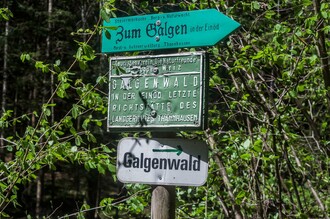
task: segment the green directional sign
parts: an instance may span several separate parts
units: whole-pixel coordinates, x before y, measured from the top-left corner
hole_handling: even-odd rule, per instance
[[[148,50],[193,47],[211,46],[230,35],[234,31],[240,27],[240,24],[225,15],[214,9],[207,9],[205,10],[188,11],[160,14],[156,14],[115,18],[112,19],[108,22],[104,21],[104,28],[102,36],[102,53],[111,53],[129,51]]]

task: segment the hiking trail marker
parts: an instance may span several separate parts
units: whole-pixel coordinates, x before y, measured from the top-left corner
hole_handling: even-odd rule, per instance
[[[205,130],[207,118],[208,63],[204,52],[195,52],[152,56],[116,57],[110,58],[108,119],[107,124],[108,130],[125,131],[157,131]],[[161,218],[175,218],[175,185],[184,186],[201,186],[206,182],[208,170],[208,148],[204,141],[165,138],[161,139],[129,138],[124,138],[118,143],[117,154],[117,178],[124,183],[140,183],[158,185],[152,191],[151,217],[156,219]],[[102,43],[102,53],[111,53],[131,51],[154,50],[212,46],[224,39],[240,27],[240,24],[214,9],[201,10],[114,18],[103,22]],[[165,189],[164,185],[168,185]]]
[[[208,149],[205,142],[196,140],[159,138],[160,139],[132,138],[124,138],[119,141],[117,152],[117,176],[120,181],[124,183],[139,183],[159,185],[199,186],[204,184],[207,178],[208,168]]]
[[[226,38],[233,32],[240,27],[240,24],[215,9],[207,9],[203,10],[199,10],[178,12],[159,14],[142,15],[117,18],[113,18],[108,22],[104,21],[103,25],[104,29],[102,35],[102,53],[111,53],[128,51],[151,50],[179,48],[194,47],[213,46],[218,42]]]

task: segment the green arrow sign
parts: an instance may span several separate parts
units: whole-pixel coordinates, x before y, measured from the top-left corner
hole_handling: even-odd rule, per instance
[[[229,35],[234,31],[240,27],[239,23],[235,21],[214,9],[208,9],[204,10],[189,11],[159,14],[155,14],[117,18],[113,18],[108,22],[104,21],[104,30],[102,36],[102,52],[104,53],[129,51],[148,50],[193,47],[212,46]]]
[[[177,153],[178,157],[183,151],[182,148],[179,144],[177,147],[179,149],[154,149],[151,151],[156,152],[173,152]]]

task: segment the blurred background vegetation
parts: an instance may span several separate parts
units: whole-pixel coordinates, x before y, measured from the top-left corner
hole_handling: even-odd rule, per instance
[[[124,136],[149,136],[149,133],[134,133],[112,134],[106,132],[108,81],[108,55],[100,53],[101,44],[102,18],[108,18],[214,8],[242,24],[241,29],[222,42],[207,48],[183,48],[178,51],[207,51],[210,57],[209,124],[208,130],[196,132],[185,132],[175,133],[179,137],[205,140],[209,146],[209,175],[206,185],[199,187],[176,187],[176,218],[328,218],[330,205],[329,147],[330,143],[330,78],[329,3],[324,0],[245,1],[205,0],[155,0],[151,1],[135,0],[102,0],[57,1],[5,0],[0,2],[0,84],[1,88],[0,141],[0,218],[150,218],[150,186],[134,184],[123,185],[116,180],[115,170],[117,141]],[[152,54],[152,51],[116,54],[123,55]]]

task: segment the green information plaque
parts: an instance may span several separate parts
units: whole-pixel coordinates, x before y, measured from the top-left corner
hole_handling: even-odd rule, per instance
[[[205,128],[206,112],[205,99],[207,87],[207,75],[205,53],[201,52],[196,52],[192,53],[183,53],[167,55],[145,56],[115,57],[110,59],[109,83],[108,126],[108,130],[112,131],[137,130],[165,131],[169,129],[190,130],[201,130]]]

